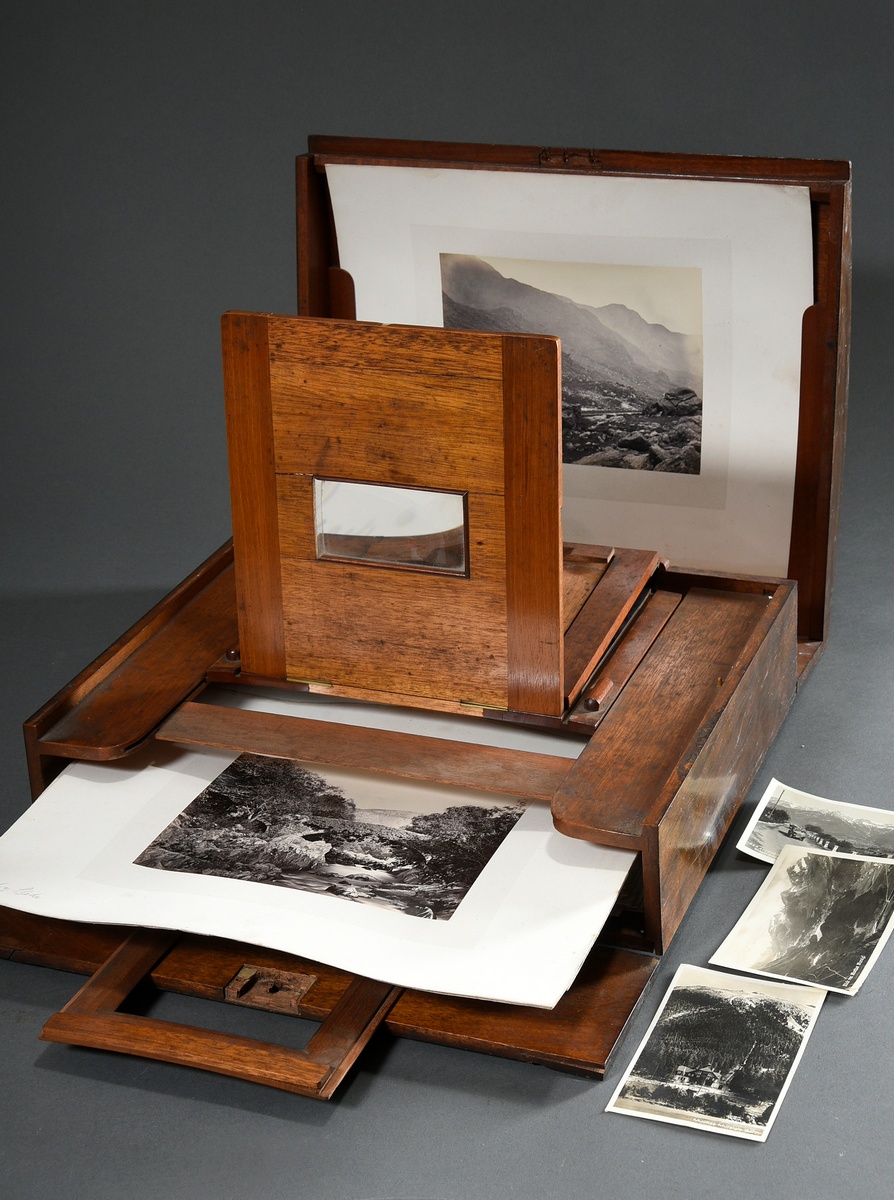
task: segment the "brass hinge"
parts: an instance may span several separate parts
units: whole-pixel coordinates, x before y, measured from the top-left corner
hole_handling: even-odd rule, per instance
[[[541,149],[539,157],[540,165],[551,166],[578,167],[601,170],[602,164],[599,153],[591,149],[547,148]]]

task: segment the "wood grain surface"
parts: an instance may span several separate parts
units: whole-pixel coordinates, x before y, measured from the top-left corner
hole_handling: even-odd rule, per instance
[[[241,658],[247,670],[277,678],[285,674],[283,631],[283,603],[279,559],[279,541],[275,479],[273,472],[273,429],[271,407],[267,317],[258,314],[228,313],[221,320],[230,486]]]
[[[157,733],[159,740],[186,745],[201,745],[241,752],[252,752],[447,784],[453,786],[499,792],[549,802],[574,762],[572,758],[399,733],[376,729],[198,703],[182,704]]]
[[[560,348],[557,338],[504,337],[502,348],[505,457],[506,587],[508,659],[508,707],[513,710],[559,715],[563,712],[564,622],[562,608],[561,457],[561,387]]]

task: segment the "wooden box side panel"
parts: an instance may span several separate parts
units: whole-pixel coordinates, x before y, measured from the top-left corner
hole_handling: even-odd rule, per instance
[[[655,806],[667,805],[677,789],[684,757],[701,730],[710,729],[736,681],[736,672],[766,614],[770,600],[759,593],[724,591],[691,587],[596,732],[552,802],[555,825],[563,833],[604,844],[644,849],[650,815],[655,825],[661,817]]]
[[[201,686],[208,668],[237,643],[236,607],[231,545],[225,544],[23,724],[33,799],[63,768],[67,759],[105,760],[123,757],[145,740],[168,714]]]
[[[795,595],[790,592],[781,611],[711,733],[691,762],[683,763],[683,784],[662,817],[644,855],[644,889],[648,936],[659,952],[667,947],[690,904],[764,758],[788,714],[797,686],[797,607]]]

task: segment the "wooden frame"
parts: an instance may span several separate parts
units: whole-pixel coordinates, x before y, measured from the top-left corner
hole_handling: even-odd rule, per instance
[[[178,940],[179,934],[138,928],[111,955],[65,1007],[48,1020],[41,1033],[41,1040],[100,1048],[205,1069],[319,1099],[330,1098],[400,993],[400,988],[356,977],[302,1051],[118,1011],[137,985],[141,983]]]
[[[491,707],[558,716],[564,711],[558,342],[554,338],[457,333],[230,312],[222,320],[241,658],[244,669],[254,675],[309,684],[312,690],[440,707]],[[321,559],[315,545],[312,483],[318,476],[463,493],[468,499],[468,577],[399,572],[390,567]]]

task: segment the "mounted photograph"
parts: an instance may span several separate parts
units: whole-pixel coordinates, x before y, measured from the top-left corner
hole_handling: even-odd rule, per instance
[[[702,282],[700,268],[528,260],[441,253],[440,262],[444,327],[493,332],[536,333],[560,336],[562,347],[562,437],[564,463],[691,475],[701,472],[703,379]]]
[[[405,793],[394,793],[393,807],[380,807],[382,796],[350,795],[337,783],[290,760],[243,753],[211,783],[135,858],[135,866],[244,880],[340,897],[351,901],[393,909],[410,916],[439,920],[449,919],[526,808],[522,803],[466,800],[456,794],[440,809],[415,797],[416,808],[408,808]]]
[[[791,788],[773,779],[766,790],[737,845],[739,850],[765,862],[773,862],[784,846],[793,845],[845,854],[852,854],[875,858],[894,858],[894,812],[886,810],[827,799]]]
[[[656,1017],[606,1110],[762,1142],[766,1139],[817,1018],[825,993],[806,987],[738,977],[685,964],[678,969]]]
[[[857,992],[881,952],[894,927],[894,862],[786,846],[781,850],[770,873],[733,929],[709,961],[715,965],[799,982],[850,995]]]

